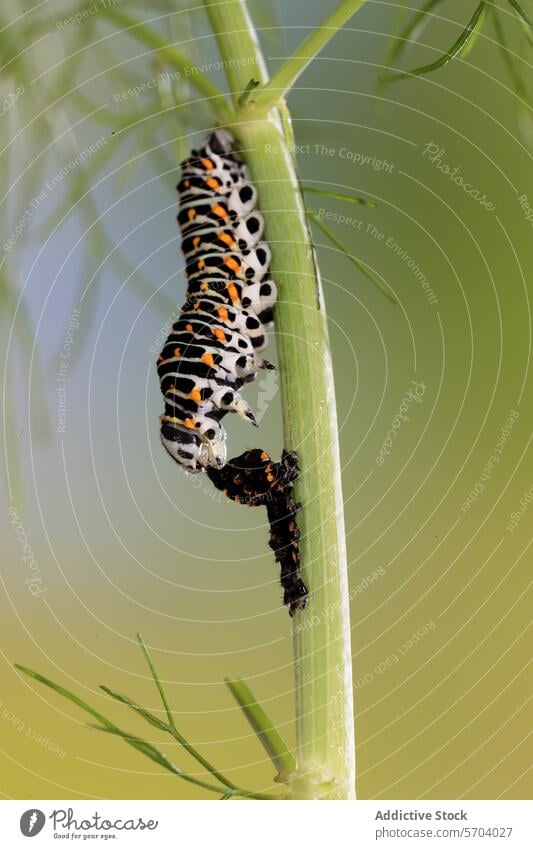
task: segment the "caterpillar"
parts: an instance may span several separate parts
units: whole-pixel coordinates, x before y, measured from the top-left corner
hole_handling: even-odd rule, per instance
[[[298,471],[296,454],[285,452],[278,464],[265,452],[255,448],[226,463],[226,433],[221,423],[227,413],[236,413],[257,427],[255,415],[239,391],[262,370],[275,368],[259,354],[268,346],[268,331],[273,327],[273,311],[277,295],[275,283],[267,276],[271,256],[268,244],[263,240],[264,220],[256,209],[257,193],[245,166],[236,153],[232,134],[220,129],[211,133],[181,165],[181,177],[177,187],[180,198],[178,221],[188,283],[185,302],[163,346],[157,367],[165,408],[160,418],[160,437],[165,450],[189,474],[206,472],[211,481],[234,501],[255,506],[266,506],[271,529],[270,544],[281,567],[281,580],[289,612],[306,605],[307,591],[299,575],[299,533],[294,516],[300,507],[292,499],[292,488]]]
[[[262,217],[255,209],[256,191],[249,181],[246,169],[233,153],[233,140],[229,133],[218,129],[206,139],[199,151],[194,151],[182,164],[181,179],[177,187],[180,197],[180,207],[177,219],[181,230],[188,285],[185,304],[165,343],[158,362],[158,371],[166,410],[161,419],[161,440],[168,453],[189,473],[198,473],[210,466],[222,467],[226,461],[225,432],[220,423],[227,412],[234,412],[255,424],[255,416],[238,391],[261,370],[273,367],[258,355],[268,344],[267,332],[272,325],[276,286],[266,275],[270,258],[269,246],[261,240],[264,225]]]

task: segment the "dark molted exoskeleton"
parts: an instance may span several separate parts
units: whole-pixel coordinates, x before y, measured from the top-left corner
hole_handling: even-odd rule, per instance
[[[232,459],[221,469],[207,467],[207,474],[214,485],[233,501],[253,507],[266,506],[270,528],[270,545],[280,566],[280,578],[284,593],[284,602],[292,616],[296,610],[306,608],[308,591],[300,575],[300,554],[299,543],[300,533],[295,516],[302,506],[292,499],[292,489],[299,473],[297,453],[284,451],[279,462],[274,462],[268,453],[260,449],[251,449]]]

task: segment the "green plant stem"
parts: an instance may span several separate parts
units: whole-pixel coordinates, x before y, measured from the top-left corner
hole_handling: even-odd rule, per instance
[[[353,798],[355,769],[349,612],[344,526],[335,397],[326,317],[320,281],[314,259],[304,205],[287,140],[290,124],[286,110],[282,124],[277,112],[258,114],[258,100],[239,111],[231,128],[240,144],[259,193],[259,202],[272,252],[272,274],[277,286],[276,325],[281,383],[285,449],[298,451],[301,469],[295,496],[303,505],[298,517],[301,534],[301,559],[303,576],[311,592],[308,608],[294,615],[294,654],[297,726],[297,768],[288,779],[290,798]],[[256,39],[243,3],[210,3],[206,4],[222,56],[249,56],[251,48],[257,51],[254,77],[263,65]],[[236,102],[249,81],[250,70],[235,62],[227,77]],[[342,4],[342,16],[331,18],[339,25],[362,3]],[[306,48],[306,56],[326,42],[323,35]],[[231,11],[231,21],[226,20],[226,11]]]
[[[255,100],[257,107],[267,111],[281,98],[287,93],[309,64],[347,21],[365,4],[366,0],[343,0],[302,42],[292,56],[288,58],[272,77],[265,87],[259,92]]]
[[[218,2],[218,0],[204,0],[204,4],[214,35],[215,33],[218,48],[225,67],[225,71],[234,105],[237,106],[240,97],[246,90],[252,78],[265,85],[268,79],[266,66],[246,4],[243,0],[235,0],[235,2]]]

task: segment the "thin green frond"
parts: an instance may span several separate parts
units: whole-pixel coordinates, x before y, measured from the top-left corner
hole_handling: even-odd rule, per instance
[[[33,670],[18,664],[14,664],[15,668],[29,677],[48,687],[80,708],[99,722],[101,727],[97,726],[97,729],[116,736],[160,766],[178,777],[186,781],[215,793],[234,796],[242,798],[269,799],[275,799],[276,797],[268,795],[231,787],[210,784],[184,772],[174,764],[161,752],[149,742],[135,735],[130,734],[124,731],[115,724],[73,693]]]
[[[415,76],[425,75],[447,65],[450,61],[462,55],[466,55],[471,48],[478,35],[484,20],[486,9],[486,0],[481,0],[470,20],[467,25],[453,45],[436,61],[426,65],[418,67],[408,71],[389,74],[384,75],[383,80],[386,82],[393,82]]]
[[[180,777],[198,784],[200,782],[186,775],[151,744],[143,739],[125,732],[79,697],[73,693],[38,673],[19,664],[15,664],[15,668],[31,678],[43,684],[76,705],[99,722],[107,732],[114,734],[167,770]],[[215,788],[209,785],[208,788],[220,793],[220,788]]]
[[[465,43],[460,53],[460,58],[466,58],[471,52],[478,39],[486,19],[490,6],[486,5],[481,11],[477,24],[473,29],[470,36]]]
[[[533,27],[533,20],[525,11],[518,2],[518,0],[508,0],[509,3],[515,10],[522,19],[529,27]]]
[[[150,672],[160,695],[168,720],[168,724],[164,728],[180,745],[208,771],[218,779],[222,783],[228,787],[235,788],[234,784],[223,776],[215,767],[194,748],[177,729],[164,688],[147,647],[141,634],[137,633],[137,639],[150,670]],[[135,709],[137,709],[133,702],[125,702]],[[113,697],[118,699],[118,694]]]
[[[256,700],[246,682],[239,680],[226,680],[227,686],[244,713],[254,732],[278,771],[277,781],[284,781],[296,768],[295,760],[287,745],[260,704]]]
[[[512,82],[514,88],[517,94],[524,99],[528,99],[528,93],[524,82],[518,68],[518,64],[514,62],[509,52],[499,12],[494,9],[492,15],[496,36],[496,40],[500,49],[503,61],[506,67]]]
[[[363,262],[356,258],[344,244],[336,238],[332,232],[321,220],[316,214],[308,210],[307,214],[309,218],[328,238],[332,242],[388,299],[391,303],[396,304],[396,300],[382,282]]]
[[[399,59],[411,44],[417,42],[428,24],[432,21],[434,8],[440,4],[443,0],[428,0],[422,8],[418,11],[409,19],[404,27],[395,37],[390,39],[384,63],[386,66],[390,66]]]
[[[169,725],[173,728],[175,727],[174,720],[164,688],[143,638],[142,634],[139,631],[136,636],[138,644],[139,644],[159,693],[166,713]]]
[[[333,199],[344,201],[355,204],[373,208],[377,207],[376,203],[367,199],[355,196],[347,195],[343,193],[334,192],[309,186],[303,185],[301,186],[303,193],[318,195]]]
[[[217,794],[222,794],[228,798],[240,798],[264,800],[276,800],[283,797],[249,791],[236,787],[233,789],[226,786],[217,786],[206,782],[193,776],[188,775],[180,770],[155,748],[151,744],[129,735],[122,736],[119,732],[103,727],[89,723],[88,727],[100,732],[120,737],[127,742],[131,740],[143,742],[147,748],[146,752],[136,745],[136,747],[157,763],[168,769],[168,763],[172,767],[171,771],[175,774],[187,781]],[[159,754],[167,763],[162,763],[154,758]]]
[[[150,28],[127,13],[113,6],[105,6],[101,11],[107,18],[125,29],[127,33],[152,49],[161,51],[168,63],[182,74],[187,75],[191,65],[190,60],[183,52],[173,45],[169,45],[166,39],[154,30]],[[232,111],[219,88],[206,76],[199,71],[188,77],[192,85],[206,98],[211,102],[213,110],[221,120],[229,120]]]
[[[89,724],[92,729],[118,737],[126,742],[163,768],[186,781],[209,791],[219,794],[226,789],[209,783],[190,775],[186,774],[164,756],[156,747],[140,738],[130,735],[117,728],[111,728],[104,725],[101,727]]]
[[[162,731],[169,734],[196,760],[209,772],[225,786],[235,790],[235,785],[207,761],[197,750],[192,747],[178,731],[173,723],[171,725],[164,722],[147,710],[126,696],[102,684],[101,689],[109,696],[130,708],[141,716],[150,724]]]
[[[401,7],[397,10],[395,19],[389,37],[387,41],[382,60],[382,68],[390,68],[393,63],[403,51],[407,44],[406,40],[402,40],[401,29],[402,24],[406,18],[407,12],[406,8]],[[377,74],[375,85],[374,94],[377,100],[381,99],[385,82],[383,78],[384,70],[382,70]],[[430,0],[430,2],[435,2],[435,0]],[[378,109],[381,104],[377,104]]]
[[[134,735],[129,734],[116,727],[109,726],[104,724],[100,726],[96,724],[89,723],[89,727],[95,730],[118,737],[157,764],[167,770],[180,777],[186,777],[179,768],[166,759],[166,757],[148,742]]]
[[[145,719],[149,724],[166,733],[169,731],[169,725],[141,706],[126,696],[105,685],[100,685],[100,689],[115,700],[129,707]]]

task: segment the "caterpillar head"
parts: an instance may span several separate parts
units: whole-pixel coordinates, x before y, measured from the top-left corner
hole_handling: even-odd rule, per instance
[[[224,465],[226,457],[226,447],[224,439],[218,437],[211,440],[201,437],[197,434],[183,428],[162,421],[160,435],[163,446],[173,459],[189,474],[197,474],[203,472],[210,466],[218,469]]]

